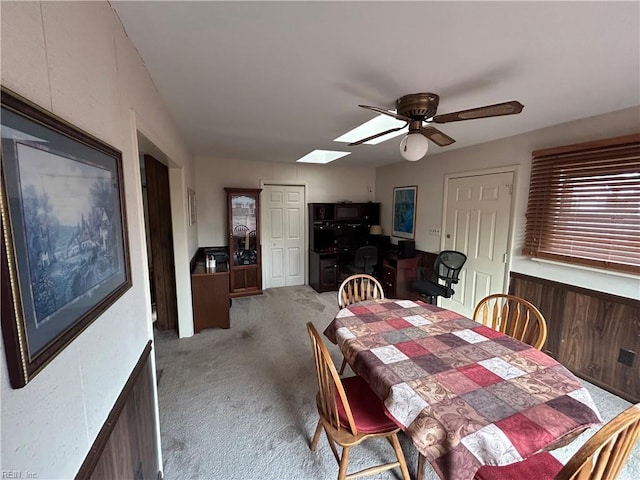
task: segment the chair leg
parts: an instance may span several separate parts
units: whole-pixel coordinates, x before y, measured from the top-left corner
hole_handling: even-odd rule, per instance
[[[345,368],[347,364],[346,358],[343,358],[343,360],[339,372],[340,377],[344,372]]]
[[[411,480],[408,470],[405,457],[399,442],[397,434],[394,433],[391,437],[391,442],[397,458],[400,464],[400,467],[404,480]]]
[[[318,424],[316,428],[312,442],[310,446],[311,451],[315,451],[317,447],[318,442],[323,429],[322,420],[319,419]]]
[[[327,430],[325,428],[325,433],[329,444],[337,464],[340,465],[341,460],[337,450],[336,444],[329,434]]]
[[[425,468],[425,462],[426,458],[423,454],[419,453],[417,469],[417,475],[416,480],[424,480]]]
[[[347,469],[349,457],[350,447],[343,447],[342,455],[340,463],[339,471],[338,480],[345,480],[347,475]]]

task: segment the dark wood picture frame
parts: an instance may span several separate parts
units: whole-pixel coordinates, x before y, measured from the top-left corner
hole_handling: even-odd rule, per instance
[[[3,87],[1,92],[2,126],[0,211],[2,220],[1,309],[1,323],[10,381],[13,388],[22,388],[74,339],[131,287],[131,278],[121,152]]]

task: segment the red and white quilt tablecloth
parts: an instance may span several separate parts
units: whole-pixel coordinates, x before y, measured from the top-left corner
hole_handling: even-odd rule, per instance
[[[384,299],[358,303],[341,310],[324,332],[327,338],[338,345],[355,372],[364,378],[384,402],[390,416],[405,432],[442,478],[453,480],[470,480],[482,465],[504,465],[519,461],[539,451],[552,448],[566,438],[602,421],[598,411],[588,392],[574,375],[552,358],[532,347],[453,312],[417,301]]]

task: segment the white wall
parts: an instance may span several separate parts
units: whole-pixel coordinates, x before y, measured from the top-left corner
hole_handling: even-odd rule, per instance
[[[294,182],[307,186],[306,202],[336,202],[341,201],[366,202],[374,198],[375,168],[351,168],[329,165],[298,164],[217,159],[195,157],[197,175],[196,182],[198,225],[198,241],[200,246],[227,245],[227,209],[225,187],[260,188],[262,182]]]
[[[418,198],[416,226],[416,248],[437,253],[440,249],[440,236],[427,233],[431,227],[441,227],[445,175],[503,167],[515,166],[517,170],[514,189],[515,205],[510,269],[517,272],[632,298],[640,299],[640,280],[636,277],[608,273],[601,270],[579,268],[533,261],[520,254],[524,238],[525,218],[531,163],[531,152],[540,149],[640,132],[640,106],[620,111],[584,119],[500,140],[435,155],[429,155],[417,162],[402,162],[376,169],[376,200],[382,203],[381,215],[384,232],[391,232],[392,191],[394,186],[418,185]]]
[[[175,168],[182,170],[182,185],[192,185],[191,158],[161,100],[136,50],[127,37],[117,17],[107,2],[4,2],[0,3],[1,22],[1,80],[3,85],[122,151],[128,231],[131,256],[132,288],[93,323],[24,388],[14,391],[9,384],[3,344],[0,354],[1,410],[1,436],[0,471],[15,470],[35,473],[38,478],[70,478],[75,475],[148,340],[152,337],[149,290],[138,157],[137,130],[141,132],[170,158]],[[187,233],[179,239],[178,249],[193,252],[197,231],[184,229]],[[185,212],[178,211],[174,223],[184,221]]]

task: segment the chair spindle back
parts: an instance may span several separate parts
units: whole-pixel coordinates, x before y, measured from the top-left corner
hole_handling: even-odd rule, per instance
[[[366,274],[355,274],[344,280],[338,291],[338,304],[340,308],[344,308],[349,305],[367,300],[376,299],[383,299],[385,298],[382,286],[376,278]]]
[[[604,426],[579,449],[559,472],[554,480],[614,480],[618,475],[640,435],[640,402],[624,411]]]
[[[319,333],[312,323],[308,322],[306,325],[311,341],[316,368],[316,372],[319,389],[318,396],[318,405],[321,410],[321,415],[330,422],[331,426],[338,430],[347,428],[341,424],[338,407],[338,401],[341,401],[349,423],[349,431],[353,436],[358,434],[354,419],[342,384],[328,350],[322,340]]]
[[[543,348],[547,335],[547,326],[544,317],[536,307],[526,300],[516,296],[503,294],[493,294],[482,299],[476,307],[474,312],[473,319],[495,330],[499,331],[530,345],[539,350]]]

